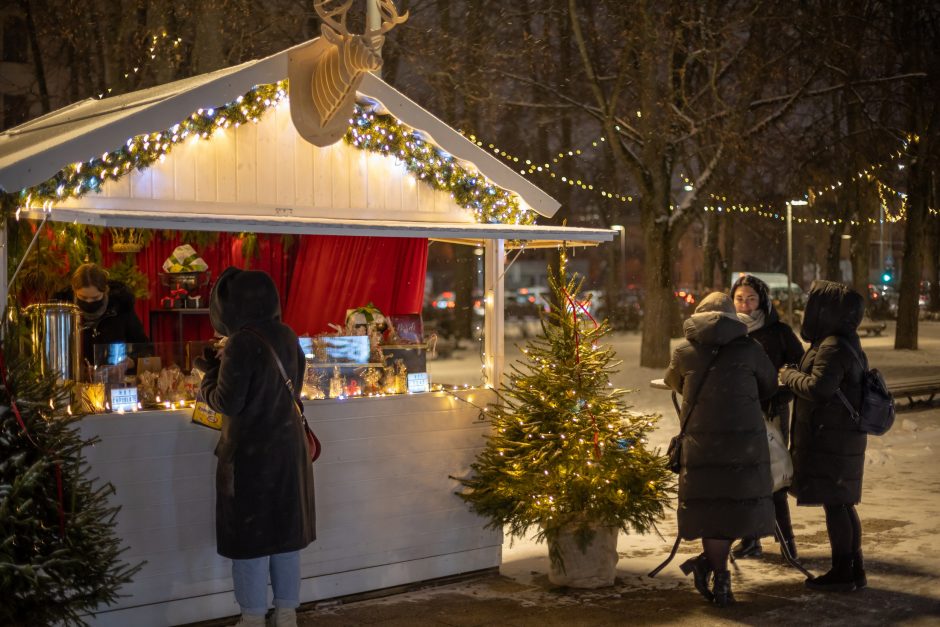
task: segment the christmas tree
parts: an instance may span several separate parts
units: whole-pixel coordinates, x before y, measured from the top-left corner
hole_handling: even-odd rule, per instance
[[[644,534],[661,518],[672,493],[673,479],[658,452],[646,449],[647,437],[658,417],[629,412],[624,390],[614,388],[609,380],[619,365],[611,348],[600,341],[610,331],[606,321],[595,322],[577,296],[583,282],[575,275],[569,279],[564,251],[557,271],[549,267],[550,310],[541,316],[542,335],[527,343],[522,361],[514,363],[498,393],[498,401],[487,409],[492,428],[486,447],[478,456],[469,478],[460,480],[465,489],[460,496],[495,528],[501,528],[514,537],[523,537],[529,528],[538,526],[536,541],[549,540],[552,547],[561,529],[573,527],[581,549],[591,540],[593,524]],[[550,549],[550,556],[556,565],[560,557]]]
[[[0,358],[0,599],[0,625],[84,624],[83,615],[115,600],[119,586],[128,582],[141,566],[128,566],[119,560],[121,550],[114,529],[116,509],[107,505],[112,485],[97,486],[89,476],[81,451],[95,441],[81,439],[74,423],[78,419],[68,414],[69,389],[57,384],[54,375],[42,373],[36,356],[18,350],[21,340],[17,327],[7,324],[3,330],[4,341]]]

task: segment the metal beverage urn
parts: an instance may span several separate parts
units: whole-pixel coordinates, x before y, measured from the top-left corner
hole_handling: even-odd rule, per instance
[[[73,304],[60,302],[33,304],[24,309],[29,322],[30,338],[33,349],[39,355],[43,374],[55,374],[57,379],[76,381],[81,379],[81,343],[80,310]]]

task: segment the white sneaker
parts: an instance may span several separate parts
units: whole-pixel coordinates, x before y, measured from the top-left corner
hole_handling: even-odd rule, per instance
[[[269,627],[297,627],[297,621],[296,610],[292,608],[275,608]]]
[[[239,621],[235,625],[235,627],[265,627],[265,615],[250,615],[242,614]]]

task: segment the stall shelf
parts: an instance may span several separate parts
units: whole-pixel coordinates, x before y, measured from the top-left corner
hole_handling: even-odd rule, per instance
[[[288,98],[251,123],[206,134],[206,139],[181,142],[159,160],[111,180],[94,180],[94,193],[74,196],[63,187],[51,201],[30,203],[28,194],[19,195],[19,217],[114,227],[440,239],[484,248],[485,309],[484,370],[488,386],[498,385],[503,367],[503,278],[506,248],[518,240],[534,245],[612,241],[615,231],[531,224],[531,220],[480,222],[473,209],[457,203],[453,195],[416,180],[394,156],[363,152],[341,140],[329,146],[310,145],[293,125]],[[491,391],[481,388],[465,391],[307,402],[307,414],[324,447],[315,467],[318,539],[303,552],[301,601],[307,602],[499,567],[502,533],[491,530],[453,494],[459,484],[449,477],[466,474],[489,428],[480,411]],[[129,548],[124,559],[147,562],[116,603],[87,618],[94,625],[172,625],[238,614],[227,561],[215,554],[214,513],[215,432],[190,422],[190,409],[87,416],[77,424],[83,436],[101,439],[86,451],[91,475],[116,486],[117,532]],[[316,39],[266,58],[136,93],[75,104],[0,134],[0,188],[11,195],[38,185],[77,163],[122,151],[134,141],[237,99],[259,85],[272,85],[287,78],[292,63],[302,63]],[[357,87],[357,101],[396,118],[419,138],[513,198],[524,215],[552,217],[559,205],[546,193],[374,75],[366,74]],[[0,272],[6,275],[6,255],[0,255]],[[0,230],[0,248],[5,249],[6,229]],[[292,81],[291,89],[310,89]]]

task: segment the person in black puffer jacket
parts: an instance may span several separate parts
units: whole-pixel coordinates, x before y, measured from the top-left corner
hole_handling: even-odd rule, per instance
[[[760,400],[770,398],[777,390],[776,370],[759,344],[747,336],[747,328],[737,317],[731,300],[726,294],[715,292],[705,297],[683,327],[687,341],[676,349],[664,378],[667,385],[683,395],[682,416],[688,416],[682,448],[677,512],[680,538],[702,539],[703,553],[681,565],[683,572],[694,574],[695,586],[704,597],[722,607],[733,601],[727,564],[731,543],[735,538],[768,536],[772,533],[774,516],[769,452]],[[714,586],[710,591],[707,584],[714,572]]]
[[[70,288],[55,294],[54,299],[64,301],[73,301],[81,311],[81,345],[83,361],[96,366],[94,351],[94,346],[118,343],[139,344],[150,343],[135,310],[135,297],[123,283],[109,280],[107,272],[95,263],[85,263],[78,267],[71,276]],[[126,357],[145,356],[148,352],[139,346],[136,354],[132,350]]]
[[[815,281],[810,288],[800,335],[811,344],[797,368],[785,367],[780,370],[780,379],[796,396],[792,437],[794,476],[790,491],[797,499],[797,505],[820,505],[824,507],[832,557],[832,569],[823,576],[805,581],[808,588],[826,591],[851,591],[867,585],[861,551],[861,524],[854,505],[860,503],[867,437],[858,427],[836,393],[839,389],[854,407],[861,406],[863,367],[851,350],[864,357],[857,331],[864,312],[864,300],[861,295],[841,284],[827,281]]]
[[[753,275],[742,275],[733,284],[730,294],[739,317],[748,327],[748,335],[761,344],[776,369],[785,365],[798,363],[804,353],[803,346],[790,327],[781,321],[771,301],[767,284]],[[786,388],[780,388],[774,396],[761,404],[767,420],[772,421],[780,430],[785,445],[789,442],[791,392]],[[787,499],[787,486],[777,491],[773,495],[776,520],[786,544],[786,549],[794,559],[798,557]],[[762,552],[760,538],[745,538],[731,550],[735,558],[760,556]]]
[[[235,596],[243,614],[237,625],[264,625],[269,572],[274,592],[275,626],[296,626],[296,610],[300,602],[300,551],[315,540],[314,478],[302,420],[294,404],[299,398],[306,362],[294,331],[280,321],[281,311],[276,286],[270,276],[261,271],[244,271],[230,266],[220,276],[210,293],[210,321],[217,334],[227,339],[219,352],[209,347],[194,365],[205,374],[200,388],[207,405],[225,416],[216,453],[218,458],[216,476],[216,529],[218,554],[233,560],[232,570]],[[294,389],[290,392],[275,359],[275,353]]]

